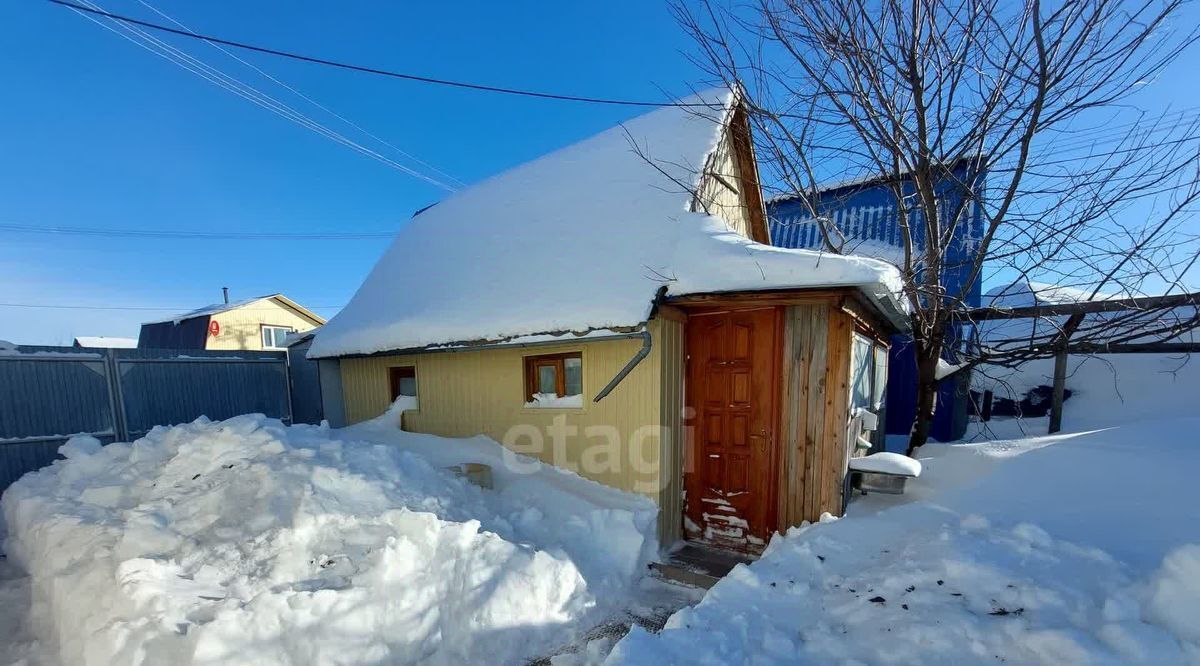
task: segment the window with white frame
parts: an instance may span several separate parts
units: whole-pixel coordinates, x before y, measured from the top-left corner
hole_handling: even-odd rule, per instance
[[[885,398],[887,378],[887,347],[881,343],[857,332],[854,334],[851,358],[851,407],[865,409],[878,413],[882,409]]]
[[[264,349],[285,349],[284,342],[288,334],[295,330],[290,327],[263,325],[261,328],[262,345]]]

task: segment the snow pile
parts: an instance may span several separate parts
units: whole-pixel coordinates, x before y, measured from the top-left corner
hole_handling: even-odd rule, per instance
[[[635,629],[612,651],[609,664],[844,663],[933,664],[990,663],[1051,664],[1200,664],[1200,523],[1196,519],[1197,492],[1191,478],[1200,466],[1200,450],[1186,434],[1200,430],[1200,418],[1158,421],[1081,434],[964,445],[931,445],[919,451],[927,472],[900,497],[870,495],[853,503],[847,518],[797,529],[773,540],[760,561],[737,569],[715,586],[698,606],[676,613],[659,636]]]
[[[309,357],[374,352],[548,333],[634,326],[646,321],[659,288],[673,294],[812,286],[851,286],[863,288],[871,298],[888,301],[901,289],[898,270],[877,260],[769,247],[748,241],[715,216],[689,211],[693,188],[718,142],[733,98],[727,90],[714,90],[683,101],[713,104],[713,110],[665,107],[476,184],[419,213],[404,226],[348,305],[319,332],[310,350]]]
[[[887,452],[879,452],[868,456],[853,458],[849,461],[849,468],[855,471],[890,474],[911,477],[919,477],[923,468],[919,461],[899,453]]]
[[[386,436],[386,443],[349,439],[350,433],[309,426],[288,427],[258,414],[215,423],[202,419],[184,426],[157,428],[140,441],[103,446],[90,437],[75,437],[61,449],[66,459],[20,479],[3,495],[9,554],[31,574],[34,625],[41,640],[69,664],[298,663],[451,663],[520,661],[569,639],[630,588],[653,549],[654,509],[646,499],[598,491],[587,481],[524,459],[529,474],[497,473],[497,491],[482,490],[442,468],[447,463],[499,460],[499,444],[485,439],[458,441],[401,432],[381,421],[357,429],[356,434]],[[441,458],[431,462],[420,450],[439,450]]]

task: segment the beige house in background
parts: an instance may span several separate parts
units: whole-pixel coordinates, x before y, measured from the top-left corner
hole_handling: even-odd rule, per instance
[[[308,331],[324,324],[326,320],[281,294],[275,294],[245,300],[208,306],[164,320],[142,324],[137,346],[141,348],[215,350],[247,350],[258,351],[285,350],[284,341],[288,334]]]
[[[773,533],[828,512],[841,515],[848,458],[862,454],[855,424],[881,403],[888,335],[907,326],[895,268],[876,260],[770,247],[747,114],[736,92],[717,91],[688,101],[693,107],[661,109],[467,188],[413,216],[345,309],[317,332],[307,356],[322,363],[322,395],[343,398],[334,410],[349,424],[378,417],[395,401],[404,408],[400,424],[405,430],[448,436],[488,435],[510,448],[621,490],[642,494],[659,505],[659,542],[666,547],[681,538],[739,551],[760,551]]]

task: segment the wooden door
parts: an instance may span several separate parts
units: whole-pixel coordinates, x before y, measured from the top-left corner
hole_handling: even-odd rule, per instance
[[[687,500],[685,532],[689,538],[729,548],[759,550],[776,528],[775,494],[777,452],[780,320],[778,307],[747,310],[693,314],[688,321],[688,358],[686,390],[689,420],[689,442],[685,473]]]

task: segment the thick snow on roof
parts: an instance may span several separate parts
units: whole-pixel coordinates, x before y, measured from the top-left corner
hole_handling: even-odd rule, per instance
[[[1057,285],[1030,280],[1022,277],[1009,284],[992,288],[984,296],[984,306],[1004,308],[1029,307],[1039,305],[1051,305],[1082,302],[1096,300],[1106,300],[1121,297],[1117,294],[1101,292],[1093,295],[1090,289]]]
[[[1133,315],[1130,311],[1090,314],[1085,319],[1082,331],[1088,342],[1098,343],[1115,341],[1128,343],[1175,342],[1195,342],[1198,334],[1182,325],[1179,333],[1172,336],[1161,332],[1153,335],[1135,336],[1138,332],[1161,331],[1178,323],[1183,323],[1195,317],[1195,309],[1192,305],[1162,310],[1151,309],[1139,315]],[[1091,289],[1049,284],[1021,278],[1009,284],[996,287],[988,291],[983,300],[985,306],[999,308],[1014,308],[1057,305],[1124,298],[1130,295],[1107,292],[1093,294]],[[978,323],[979,338],[989,346],[999,349],[1024,348],[1032,342],[1046,342],[1056,337],[1069,318],[1065,315],[1031,318],[990,320]],[[1100,331],[1098,327],[1105,325],[1105,320],[1110,321],[1108,330]]]
[[[737,290],[831,286],[859,286],[882,300],[899,289],[898,271],[880,261],[763,246],[734,233],[721,219],[689,211],[691,193],[710,153],[716,148],[733,95],[716,89],[685,101],[715,101],[717,108],[706,112],[674,107],[660,109],[483,181],[420,213],[404,226],[348,305],[320,331],[308,355],[313,357],[375,352],[536,334],[638,325],[647,320],[656,292],[665,285],[670,295]]]
[[[102,336],[78,336],[74,338],[74,343],[81,347],[94,348],[137,348],[137,339],[133,338]]]

